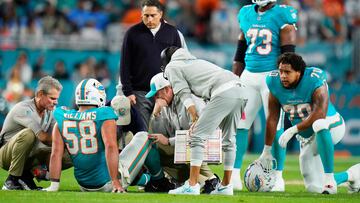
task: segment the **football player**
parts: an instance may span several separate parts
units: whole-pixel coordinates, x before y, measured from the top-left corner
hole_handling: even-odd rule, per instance
[[[276,69],[276,60],[280,53],[291,52],[295,52],[296,29],[295,24],[297,21],[297,11],[290,6],[276,4],[276,0],[253,0],[253,5],[244,6],[239,12],[238,19],[240,26],[240,33],[238,43],[238,47],[234,58],[233,67],[233,72],[240,76],[240,80],[249,90],[250,95],[245,110],[246,120],[238,126],[236,138],[237,147],[236,156],[232,178],[232,182],[235,190],[242,190],[242,185],[240,175],[240,170],[242,163],[248,144],[248,132],[261,106],[264,106],[265,116],[269,115],[267,105],[269,91],[266,85],[265,78],[272,70]],[[285,155],[285,149],[281,150],[278,146],[274,145],[273,150],[274,156],[277,160],[277,181],[273,191],[285,191],[285,186],[282,176],[282,172]],[[264,154],[272,150],[271,146],[264,146]]]
[[[301,56],[294,53],[285,53],[280,56],[278,60],[278,70],[271,72],[265,80],[270,91],[269,98],[269,114],[266,125],[266,145],[271,145],[276,133],[276,127],[279,120],[280,113],[280,109],[282,109],[293,125],[281,134],[278,141],[281,147],[285,148],[289,140],[296,134],[300,143],[300,169],[304,179],[305,186],[308,191],[327,194],[333,194],[337,193],[337,184],[344,182],[349,181],[352,188],[360,187],[359,175],[360,171],[360,165],[355,165],[345,172],[334,175],[334,145],[340,141],[344,135],[345,131],[345,125],[344,120],[329,100],[329,95],[325,72],[318,68],[312,67],[307,67]]]
[[[52,138],[53,136],[52,150],[50,164],[50,174],[51,186],[45,189],[47,191],[56,191],[59,189],[61,161],[65,146],[70,155],[74,165],[74,175],[82,191],[124,192],[127,186],[133,183],[147,157],[153,156],[152,143],[149,141],[147,132],[138,132],[127,146],[123,150],[119,156],[116,135],[116,121],[118,116],[111,107],[104,106],[106,99],[105,90],[101,83],[94,79],[85,79],[78,84],[75,94],[76,103],[79,107],[79,110],[68,110],[64,107],[55,109],[54,115],[57,122],[54,128]],[[153,163],[159,167],[152,167],[148,166],[150,173],[158,177],[158,180],[163,180],[163,172],[159,164]],[[149,176],[143,175],[136,183],[142,185],[148,182]],[[118,179],[118,173],[121,180]]]

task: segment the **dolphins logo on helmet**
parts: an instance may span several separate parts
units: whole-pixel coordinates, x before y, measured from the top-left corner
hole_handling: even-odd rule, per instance
[[[97,80],[92,78],[88,79],[83,80],[77,85],[75,93],[75,101],[78,106],[81,105],[95,105],[99,107],[104,106],[106,101],[106,95],[104,86]]]

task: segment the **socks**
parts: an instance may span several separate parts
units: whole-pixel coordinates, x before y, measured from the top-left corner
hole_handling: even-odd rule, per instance
[[[160,156],[157,148],[156,145],[153,145],[153,146],[149,152],[149,153],[145,161],[145,165],[149,171],[151,175],[151,179],[154,180],[158,180],[164,177],[163,169],[162,169],[160,161]]]
[[[149,174],[145,173],[143,173],[140,178],[137,182],[136,185],[139,186],[144,186],[150,181],[150,177],[151,177]]]
[[[331,136],[330,132],[328,129],[324,129],[319,131],[316,133],[316,138],[318,149],[322,163],[324,168],[324,172],[327,173],[333,173],[334,167],[334,147]]]
[[[234,166],[234,170],[236,169],[240,169],[242,165],[243,159],[244,156],[247,150],[248,144],[248,129],[237,129],[236,136],[236,156]]]
[[[279,138],[284,131],[285,130],[281,129],[277,131],[275,137],[272,147],[272,154],[275,159],[276,159],[277,165],[276,170],[281,171],[284,169],[284,165],[286,156],[286,148],[281,148],[278,142]]]
[[[349,180],[349,176],[347,172],[345,171],[346,172],[335,173],[334,176],[335,180],[337,184],[338,185],[342,183],[344,183],[348,181]]]

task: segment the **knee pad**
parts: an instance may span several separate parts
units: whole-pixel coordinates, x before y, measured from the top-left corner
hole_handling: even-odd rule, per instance
[[[329,128],[329,124],[328,124],[327,120],[323,119],[319,119],[315,121],[312,125],[312,127],[315,133],[316,133],[322,130],[327,129]]]

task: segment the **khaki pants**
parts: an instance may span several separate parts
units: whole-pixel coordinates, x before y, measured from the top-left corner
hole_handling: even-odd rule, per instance
[[[32,130],[27,128],[22,130],[12,137],[5,145],[1,147],[0,152],[0,167],[8,171],[10,175],[17,176],[21,176],[25,167],[25,164],[29,156],[30,152],[34,145],[36,140],[36,137]]]
[[[51,147],[45,145],[38,140],[32,130],[28,128],[22,130],[11,138],[5,145],[0,148],[0,167],[8,171],[10,175],[17,176],[21,176],[24,170],[29,170],[38,165],[46,164],[47,168],[49,166],[49,162],[51,151]],[[65,149],[62,161],[62,170],[69,168],[73,166],[69,153]]]
[[[158,144],[158,149],[160,154],[161,164],[165,172],[175,179],[180,182],[185,182],[189,177],[190,165],[188,164],[174,164],[174,147],[160,144]],[[204,185],[205,181],[212,177],[214,174],[206,163],[202,163],[200,170],[199,181],[200,185]]]

